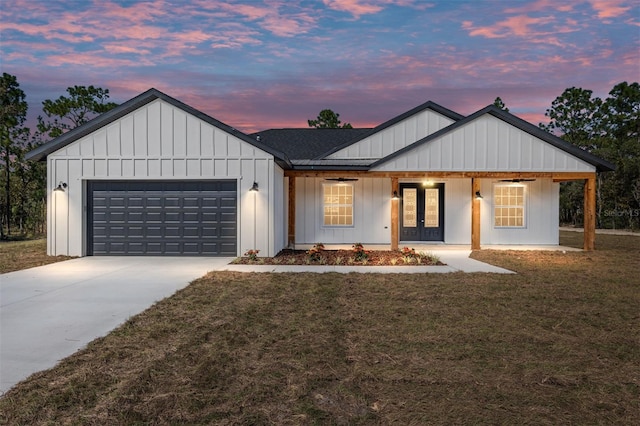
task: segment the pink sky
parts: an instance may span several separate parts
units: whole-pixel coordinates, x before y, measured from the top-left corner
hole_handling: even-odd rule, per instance
[[[30,120],[41,114],[41,101],[63,95],[67,86],[90,85],[111,89],[111,100],[122,103],[152,86],[230,125],[247,132],[280,127],[302,127],[322,109],[331,108],[356,127],[372,127],[429,100],[466,115],[502,98],[511,112],[535,124],[545,120],[544,112],[566,87],[580,87],[593,90],[596,96],[604,97],[617,82],[640,80],[640,2],[621,0],[550,0],[494,1],[350,0],[298,1],[280,0],[215,2],[207,0],[96,1],[13,0],[0,8],[0,53],[2,71],[16,76],[30,103]]]

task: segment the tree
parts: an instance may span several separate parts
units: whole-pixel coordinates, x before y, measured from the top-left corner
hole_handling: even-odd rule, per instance
[[[601,184],[602,202],[599,208],[599,215],[606,226],[632,228],[640,228],[640,84],[623,82],[613,87],[597,114],[597,118],[601,131],[600,143],[594,153],[616,165],[616,171],[598,178]]]
[[[493,104],[494,105],[499,108],[505,111],[505,112],[509,112],[509,110],[504,103],[500,97],[496,97]]]
[[[636,228],[640,226],[640,84],[623,82],[613,87],[605,101],[592,97],[592,91],[574,87],[566,89],[561,96],[557,97],[545,114],[551,121],[547,124],[540,124],[541,128],[551,132],[558,133],[561,138],[616,165],[616,171],[597,175],[597,220],[599,226]],[[579,182],[568,182],[561,185],[561,221],[571,220],[576,224],[582,220],[581,211],[583,196],[583,188]]]
[[[4,227],[1,222],[6,222],[7,234],[11,234],[11,177],[13,165],[13,161],[19,152],[19,148],[15,142],[29,130],[22,127],[25,121],[28,107],[25,94],[20,88],[16,77],[7,73],[3,73],[0,83],[0,144],[1,156],[4,163],[4,181],[5,187],[4,208],[0,225],[0,237],[4,238]]]
[[[541,124],[540,127],[552,133],[558,132],[563,139],[586,150],[590,150],[594,148],[593,143],[598,133],[598,124],[596,120],[596,114],[603,101],[599,98],[592,98],[592,91],[574,87],[567,89],[558,97],[552,102],[551,108],[547,109],[544,115],[551,119],[547,125]]]
[[[346,123],[342,125],[339,117],[340,115],[334,112],[330,109],[323,109],[319,114],[316,120],[308,120],[308,126],[318,128],[344,128],[351,129],[352,127],[350,123]]]
[[[53,120],[45,121],[40,115],[38,118],[38,128],[40,132],[54,138],[89,121],[97,115],[109,111],[118,105],[112,102],[107,102],[110,90],[92,86],[74,86],[67,88],[68,97],[61,96],[54,101],[50,100],[43,101],[43,110],[48,118],[54,117]]]

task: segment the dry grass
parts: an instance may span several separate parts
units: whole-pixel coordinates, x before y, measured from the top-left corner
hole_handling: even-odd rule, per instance
[[[38,240],[16,241],[0,241],[0,274],[44,265],[70,259],[73,257],[61,256],[46,256],[46,239],[36,239]]]
[[[640,252],[640,237],[598,237],[598,252],[476,252],[473,256],[518,271],[517,275],[471,274],[378,275],[362,274],[267,274],[217,273],[201,278],[171,298],[165,299],[51,370],[34,375],[0,398],[0,424],[449,424],[472,423],[517,424],[635,424],[640,416],[640,280],[637,275]]]

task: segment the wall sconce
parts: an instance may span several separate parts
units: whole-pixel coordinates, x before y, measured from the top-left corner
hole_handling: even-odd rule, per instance
[[[475,198],[477,199],[481,199],[483,198],[480,192],[481,191],[476,191],[475,194]]]
[[[256,182],[255,181],[249,191],[256,192],[260,191],[259,190],[258,183]]]
[[[399,191],[393,191],[392,201],[393,200],[397,200],[399,199],[398,192]]]
[[[65,187],[66,189],[68,185],[65,183],[61,181],[60,181],[58,185],[53,191],[56,191],[65,192]]]

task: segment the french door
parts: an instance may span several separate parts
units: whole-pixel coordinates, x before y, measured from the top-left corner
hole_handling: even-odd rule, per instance
[[[444,183],[440,183],[425,187],[421,184],[415,183],[401,183],[399,187],[401,200],[400,207],[400,241],[444,241]]]

